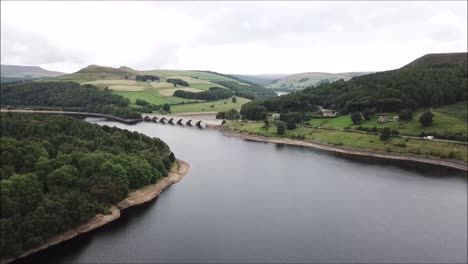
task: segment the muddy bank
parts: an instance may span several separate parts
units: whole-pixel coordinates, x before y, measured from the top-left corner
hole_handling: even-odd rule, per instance
[[[45,241],[40,245],[24,252],[19,256],[15,258],[5,259],[1,259],[0,263],[7,263],[30,255],[73,238],[81,234],[87,233],[115,220],[119,218],[123,209],[149,202],[153,200],[160,195],[162,191],[171,185],[178,182],[187,174],[190,169],[190,165],[186,162],[178,159],[176,162],[177,165],[172,168],[168,176],[161,179],[156,183],[152,185],[149,185],[135,191],[129,193],[127,197],[116,205],[112,205],[109,209],[110,213],[106,215],[102,214],[98,214],[85,223],[74,229],[69,230],[53,237]]]
[[[220,129],[224,136],[238,137],[249,140],[260,142],[284,144],[307,147],[313,148],[325,151],[357,156],[362,156],[383,159],[416,162],[422,164],[428,164],[436,166],[440,166],[463,171],[468,171],[468,164],[462,161],[452,160],[446,160],[422,157],[417,155],[388,153],[375,152],[363,150],[359,150],[343,147],[332,146],[313,142],[289,139],[285,138],[268,137],[227,130],[222,128]]]

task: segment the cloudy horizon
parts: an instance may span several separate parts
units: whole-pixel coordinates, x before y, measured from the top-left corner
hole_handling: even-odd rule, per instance
[[[289,74],[303,72],[341,72],[378,71],[396,69],[423,55],[430,53],[467,52],[467,1],[453,2],[7,2],[1,1],[1,64],[36,65],[53,71],[74,72],[91,64],[115,67],[127,66],[140,70],[163,69],[194,70],[208,70],[226,73],[247,74]]]

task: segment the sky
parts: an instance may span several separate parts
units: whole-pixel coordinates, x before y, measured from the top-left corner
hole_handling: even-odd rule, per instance
[[[82,2],[23,2],[1,1],[1,64],[36,65],[51,70],[74,72],[91,64],[116,67],[127,66],[140,70],[161,69],[208,70],[234,74],[268,74],[277,73],[378,71],[396,69],[423,55],[430,53],[467,52],[467,1],[450,2],[446,1],[414,2],[383,1],[343,2],[226,2],[98,2],[94,1]]]

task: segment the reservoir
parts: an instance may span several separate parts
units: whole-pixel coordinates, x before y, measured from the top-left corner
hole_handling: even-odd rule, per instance
[[[23,260],[40,263],[130,263],[155,262],[162,263],[211,262],[215,263],[290,262],[400,262],[413,263],[417,262],[458,263],[467,261],[467,174],[450,171],[428,172],[390,164],[361,161],[301,147],[253,142],[233,137],[225,137],[219,130],[166,125],[144,122],[132,126],[87,117],[89,122],[137,131],[152,137],[159,137],[169,145],[177,157],[190,163],[191,169],[181,182],[165,190],[154,202],[125,211],[120,219],[91,233],[82,236]]]
[[[275,91],[275,93],[279,96],[285,95],[290,93],[291,92],[279,91]]]

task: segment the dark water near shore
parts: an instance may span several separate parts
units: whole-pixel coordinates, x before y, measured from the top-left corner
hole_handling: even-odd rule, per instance
[[[138,131],[165,140],[179,158],[191,163],[191,171],[182,181],[166,190],[155,202],[125,211],[121,219],[89,234],[33,256],[26,260],[40,263],[79,263],[116,262],[125,263],[158,262],[162,263],[207,262],[347,262],[467,262],[467,180],[465,174],[446,171],[423,171],[385,164],[352,160],[300,147],[250,142],[238,138],[224,137],[219,131],[148,123],[131,126],[113,122],[97,121],[99,123]]]

